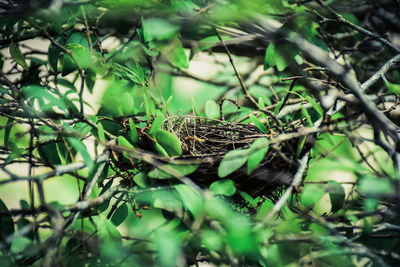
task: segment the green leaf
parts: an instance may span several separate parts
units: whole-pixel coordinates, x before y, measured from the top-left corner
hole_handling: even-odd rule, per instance
[[[90,52],[87,48],[80,44],[76,43],[71,43],[66,45],[66,48],[71,51],[76,61],[81,69],[85,69],[89,66],[90,62]],[[69,57],[69,55],[65,55],[68,57]]]
[[[139,142],[139,135],[137,131],[136,127],[132,119],[132,118],[129,119],[130,135],[130,141],[134,144],[138,144]]]
[[[271,42],[268,46],[267,50],[266,51],[264,62],[264,70],[267,70],[268,68],[276,66],[278,70],[279,71],[283,71],[288,65],[285,59],[276,49],[275,44]]]
[[[221,236],[217,233],[213,231],[209,230],[203,230],[201,233],[201,242],[207,249],[216,251],[220,250],[223,244],[223,241]]]
[[[111,240],[120,241],[121,239],[121,235],[114,224],[109,220],[107,218],[100,214],[99,216],[92,217],[93,221],[97,224],[97,229],[99,237],[104,240]]]
[[[86,73],[85,81],[86,85],[87,86],[90,93],[93,93],[93,89],[96,81],[96,71],[95,71],[91,68],[89,68]]]
[[[198,49],[201,51],[208,50],[208,49],[213,47],[217,45],[220,41],[218,36],[216,35],[212,35],[214,36],[209,36],[202,39],[198,42]],[[225,39],[227,38],[222,38]]]
[[[47,100],[48,102],[47,104],[43,104],[39,107],[41,111],[47,112],[45,111],[50,111],[52,112],[54,107],[56,107],[65,111],[67,111],[65,103],[60,99],[50,93],[50,90],[41,86],[35,85],[30,85],[23,87],[21,90],[26,97],[27,101],[31,98],[36,99],[41,102],[43,102],[43,100]]]
[[[180,178],[184,176],[188,175],[196,171],[199,166],[198,164],[179,164],[181,165],[173,164],[166,164],[152,170],[148,173],[148,178],[165,179],[173,178],[175,177]]]
[[[394,191],[393,187],[389,180],[381,178],[378,178],[370,176],[364,176],[361,180],[359,185],[359,189],[361,193],[367,196],[375,197],[379,197],[384,195],[393,193]]]
[[[134,65],[124,66],[120,64],[116,63],[112,63],[111,73],[121,78],[132,82],[140,85],[141,86],[145,86],[145,80],[142,67],[141,68],[138,64]]]
[[[172,212],[182,211],[182,205],[181,201],[179,201],[178,197],[171,191],[163,190],[161,190],[156,192],[153,197],[154,199],[153,203],[153,207],[156,208]]]
[[[121,105],[122,107],[123,113],[126,117],[127,116],[133,115],[134,111],[134,100],[132,96],[129,92],[125,92],[122,96],[122,98],[124,101],[125,102]]]
[[[162,53],[165,58],[174,66],[178,68],[187,69],[189,66],[188,59],[186,55],[185,51],[180,40],[176,39],[168,45],[164,47],[163,48]]]
[[[222,178],[227,176],[229,175],[241,167],[245,164],[248,158],[248,150],[242,149],[236,149],[238,150],[229,151],[224,157],[219,166],[218,171],[218,176]]]
[[[99,122],[97,125],[98,135],[100,142],[104,143],[108,142],[107,141],[105,137],[104,130],[102,124]]]
[[[205,105],[205,113],[206,117],[214,119],[219,119],[220,117],[220,106],[213,100],[208,100]]]
[[[264,101],[262,97],[259,97],[258,100],[258,107],[260,110],[264,108],[265,106],[265,105]]]
[[[308,112],[306,108],[303,106],[301,106],[301,112],[303,116],[304,119],[305,117],[307,124],[305,125],[309,126],[313,126],[313,121],[312,123],[311,117]]]
[[[139,187],[143,188],[146,188],[148,185],[148,177],[145,172],[141,172],[137,173],[133,178],[133,180]]]
[[[123,136],[118,136],[117,140],[118,144],[119,145],[123,147],[129,148],[130,149],[134,149],[134,146]]]
[[[230,196],[234,195],[236,191],[235,185],[233,181],[229,179],[225,179],[223,180],[217,181],[212,183],[210,186],[211,191],[212,191],[216,194],[222,194],[220,195]]]
[[[74,149],[80,153],[84,160],[87,167],[90,167],[94,162],[87,150],[85,144],[79,139],[70,137],[69,139],[68,137],[68,141]]]
[[[184,184],[180,184],[175,186],[175,188],[179,195],[185,208],[189,210],[193,215],[195,218],[199,215],[203,208],[203,204],[201,196],[195,191],[191,188]]]
[[[165,149],[158,143],[153,143],[153,147],[156,152],[160,155],[164,157],[169,157],[169,156]]]
[[[111,219],[111,222],[116,226],[118,226],[127,218],[128,214],[128,208],[126,203],[123,203],[125,204],[120,205],[114,213]]]
[[[327,191],[328,191],[331,202],[331,207],[332,205],[331,212],[335,212],[339,210],[343,207],[345,199],[345,191],[342,185],[342,184],[339,183],[335,181],[328,181],[327,186],[328,184],[328,188]]]
[[[49,63],[55,73],[56,72],[58,71],[58,60],[60,56],[61,52],[61,49],[56,46],[52,44],[49,46],[48,53],[48,59]],[[59,41],[58,39],[57,41]]]
[[[323,110],[317,102],[309,95],[305,96],[305,97],[310,104],[311,104],[315,111],[317,111],[318,114],[321,118],[323,115],[324,110],[323,112]]]
[[[266,153],[267,153],[269,148],[268,139],[266,138],[259,138],[251,145],[249,149],[248,162],[247,167],[248,165],[248,175],[252,173],[254,171],[264,158]]]
[[[64,54],[62,61],[62,76],[65,76],[78,69],[78,66],[82,69],[86,69],[90,63],[91,60],[90,57],[89,45],[85,35],[81,33],[73,33],[69,38],[66,43],[66,48],[73,54],[74,60],[69,54]],[[79,64],[77,67],[76,63]]]
[[[165,117],[163,113],[157,110],[156,112],[156,116],[154,120],[148,133],[151,135],[159,130],[163,124],[164,123]]]
[[[47,164],[54,165],[60,165],[61,163],[61,161],[58,152],[56,143],[46,143],[48,144],[40,145],[38,148],[38,152],[42,160],[44,160]]]
[[[123,136],[118,136],[117,141],[118,145],[126,148],[133,149],[134,149],[134,146]],[[124,151],[123,153],[122,151],[123,156],[128,159],[130,159],[131,158],[130,153]]]
[[[15,62],[20,65],[27,71],[29,70],[29,68],[22,53],[19,48],[16,44],[12,42],[9,46],[10,53]]]
[[[386,82],[386,85],[390,92],[395,94],[400,95],[400,84],[390,83],[391,82]]]
[[[179,140],[176,136],[175,134],[159,129],[161,130],[156,131],[154,135],[155,138],[161,146],[168,154],[168,156],[172,157],[173,156],[178,156],[182,154],[182,150],[180,141]]]
[[[302,191],[301,196],[300,202],[303,206],[308,207],[312,207],[321,199],[325,192],[324,188],[319,184],[306,184],[303,189],[303,193]]]
[[[104,211],[108,208],[110,201],[111,200],[108,200],[102,203],[102,204],[95,207],[95,210],[99,212],[100,213]],[[106,192],[106,191],[110,189],[113,183],[113,179],[109,179],[111,180],[107,182],[102,189],[99,195],[100,196]]]
[[[155,232],[154,243],[157,250],[157,258],[158,262],[157,266],[171,267],[180,265],[179,262],[179,258],[181,251],[181,242],[177,234],[173,231],[169,231],[163,228],[162,228]]]
[[[268,131],[265,125],[255,116],[251,114],[249,114],[249,117],[253,123],[259,130],[265,134],[268,134]]]
[[[83,46],[84,48],[89,49],[89,44],[87,39],[85,35],[79,32],[74,32],[76,33],[71,34],[66,43],[66,45],[71,44],[79,44]]]
[[[14,233],[14,223],[11,214],[8,213],[9,211],[7,207],[4,202],[0,198],[0,212],[4,213],[0,216],[0,240],[4,241],[8,237]],[[8,246],[8,250],[10,247],[11,246]]]
[[[179,28],[178,26],[171,23],[163,19],[159,18],[149,18],[147,19],[143,19],[142,22],[142,26],[144,33],[144,38],[146,42],[149,42],[155,40],[163,40],[168,39],[173,37]]]

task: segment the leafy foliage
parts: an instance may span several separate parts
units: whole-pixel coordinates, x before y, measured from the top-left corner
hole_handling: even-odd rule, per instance
[[[247,266],[395,266],[400,264],[399,218],[400,174],[399,98],[400,90],[399,1],[294,1],[289,0],[223,1],[190,0],[170,1],[119,0],[83,1],[5,1],[0,7],[0,265],[87,266],[197,266],[204,262],[220,265]]]

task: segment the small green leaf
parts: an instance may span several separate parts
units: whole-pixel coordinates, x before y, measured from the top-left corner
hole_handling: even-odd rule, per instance
[[[235,171],[241,167],[245,164],[248,158],[248,150],[240,149],[236,149],[238,150],[229,151],[224,157],[219,166],[218,171],[218,176],[222,178],[227,176]]]
[[[313,126],[313,121],[312,123],[311,117],[308,112],[306,108],[303,106],[301,106],[301,112],[303,116],[304,119],[305,117],[307,124],[307,126]]]
[[[236,193],[236,189],[233,181],[229,179],[226,179],[218,181],[212,183],[210,186],[211,192],[212,190],[215,194],[219,194],[227,196],[231,196]]]
[[[104,130],[102,124],[99,122],[97,125],[98,134],[100,142],[104,143],[108,142],[107,141],[105,137]]]
[[[134,100],[132,96],[129,92],[125,92],[122,96],[124,103],[120,106],[122,106],[123,114],[126,116],[133,115],[134,107]]]
[[[138,144],[139,142],[139,135],[137,131],[136,127],[132,119],[132,118],[129,119],[130,135],[130,141],[134,144]]]
[[[390,83],[391,82],[386,82],[386,86],[387,86],[390,92],[395,94],[400,95],[400,84]]]
[[[57,148],[56,143],[46,143],[48,144],[40,145],[38,148],[38,152],[42,160],[51,165],[60,165],[61,163]]]
[[[173,164],[166,164],[152,170],[148,173],[148,178],[165,179],[173,178],[175,177],[180,178],[184,176],[188,175],[192,173],[197,169],[199,165],[197,164],[179,164],[181,165]]]
[[[263,109],[265,106],[265,105],[264,101],[262,97],[259,97],[258,100],[258,107],[259,109]]]
[[[159,129],[161,130],[156,131],[154,135],[154,136],[163,149],[167,152],[170,157],[174,156],[178,156],[182,154],[182,150],[180,141],[179,140],[176,136],[175,134]]]
[[[109,220],[107,218],[100,214],[101,215],[92,217],[94,222],[97,226],[97,232],[100,238],[104,240],[113,240],[120,241],[121,239],[121,235],[114,224]]]
[[[8,213],[9,211],[7,207],[4,202],[0,198],[0,212],[4,213],[0,216],[0,240],[4,241],[6,238],[14,233],[14,223],[11,214]],[[11,246],[8,246],[8,250],[10,247]]]
[[[45,88],[41,86],[35,85],[30,85],[23,87],[21,90],[25,96],[28,101],[30,98],[39,100],[40,101],[39,103],[43,102],[44,98],[49,103],[40,105],[39,109],[45,112],[49,111],[49,112],[53,111],[53,108],[56,107],[65,111],[67,111],[65,103],[60,99],[52,94],[48,88]]]
[[[311,96],[308,95],[305,97],[310,104],[311,104],[315,111],[317,111],[317,112],[319,116],[323,116],[324,111],[323,110],[321,107]]]
[[[324,188],[319,184],[306,184],[303,189],[303,193],[302,191],[301,196],[300,202],[303,206],[308,207],[312,207],[321,199],[325,192]]]
[[[251,114],[249,114],[249,117],[253,123],[259,130],[265,134],[268,134],[268,131],[265,125],[255,116]]]
[[[123,147],[129,148],[130,149],[134,149],[134,146],[123,136],[118,136],[117,142],[119,143],[117,144]]]
[[[219,44],[220,42],[219,37],[216,35],[212,35],[214,36],[209,36],[202,39],[198,42],[198,47],[200,51],[208,50],[208,49],[213,47]],[[225,39],[224,37],[223,39]]]
[[[111,73],[121,78],[143,86],[145,85],[145,81],[144,77],[142,77],[140,69],[141,69],[141,67],[137,65],[130,65],[127,67],[117,63],[113,63],[112,66]]]
[[[185,208],[189,210],[193,215],[195,218],[199,215],[203,208],[203,204],[201,196],[191,188],[188,186],[184,184],[180,184],[175,186],[175,188],[179,195]]]
[[[165,149],[158,143],[153,143],[153,147],[156,152],[160,155],[164,157],[169,157],[169,156]]]
[[[126,148],[130,149],[134,149],[134,146],[123,136],[118,136],[117,141],[118,145],[119,145]],[[129,152],[123,151],[122,153],[125,158],[130,159],[131,157]]]
[[[179,256],[181,252],[181,245],[182,247],[181,241],[177,234],[164,228],[159,228],[155,233],[154,242],[157,252],[157,258],[156,256],[158,262],[155,266],[164,266],[166,267],[179,266]]]
[[[280,113],[281,108],[284,103],[285,99],[283,97],[281,100],[275,108],[274,111],[274,115],[278,115],[279,111]]]
[[[86,73],[85,82],[87,86],[90,93],[93,93],[93,89],[96,81],[96,71],[95,71],[91,68],[89,68]]]
[[[144,33],[144,38],[146,42],[148,42],[154,40],[164,40],[173,37],[179,28],[177,25],[172,24],[169,22],[163,19],[159,18],[149,18],[147,19],[143,19],[142,22],[142,26]]]
[[[343,206],[345,199],[345,191],[342,185],[342,184],[339,183],[335,181],[328,181],[327,185],[328,185],[327,191],[328,191],[331,202],[331,207],[332,205],[331,211],[334,212],[335,212],[341,209]]]
[[[254,171],[264,158],[266,153],[267,153],[269,148],[268,141],[266,138],[260,138],[255,141],[254,142],[249,149],[248,161],[247,165],[248,167],[248,175],[252,173]]]
[[[393,193],[394,190],[392,185],[389,180],[385,179],[381,179],[374,177],[370,176],[366,176],[361,179],[359,186],[359,189],[362,194],[373,197],[377,197],[388,194]]]
[[[27,71],[29,70],[29,68],[22,53],[19,48],[16,44],[12,42],[9,46],[10,53],[15,62],[20,65]]]
[[[174,66],[178,68],[187,69],[189,66],[188,59],[186,55],[185,51],[180,40],[176,38],[175,40],[168,45],[163,48],[162,53],[165,58]]]
[[[86,69],[88,66],[90,62],[90,52],[87,48],[80,44],[75,43],[71,43],[66,45],[66,48],[71,51],[76,61],[81,69]]]
[[[108,208],[110,201],[111,200],[107,200],[100,205],[95,207],[95,210],[99,212],[100,213],[104,211]],[[112,179],[110,179],[104,186],[101,191],[99,195],[100,196],[104,193],[111,188],[112,185],[114,180]]]
[[[148,177],[145,172],[141,172],[137,173],[133,178],[133,180],[139,187],[143,188],[146,188],[148,185]]]
[[[118,226],[127,218],[128,214],[128,208],[126,203],[123,203],[125,204],[120,205],[115,212],[111,218],[111,222],[116,226]]]
[[[283,71],[288,65],[285,59],[277,50],[274,43],[270,43],[266,51],[264,62],[264,70],[267,70],[268,68],[276,66],[278,70],[279,71]]]
[[[214,119],[219,119],[220,117],[220,106],[213,100],[208,100],[205,105],[205,113],[206,117]]]
[[[48,61],[54,72],[57,72],[58,70],[58,60],[61,53],[61,49],[56,46],[52,44],[49,46],[48,53]],[[57,41],[59,41],[58,39]]]
[[[85,145],[80,139],[74,138],[70,137],[72,138],[68,138],[68,141],[74,149],[80,153],[84,160],[87,167],[91,166],[94,162],[87,150]]]
[[[156,116],[154,120],[148,133],[151,135],[152,135],[158,131],[164,123],[165,117],[163,113],[157,110],[156,112]]]

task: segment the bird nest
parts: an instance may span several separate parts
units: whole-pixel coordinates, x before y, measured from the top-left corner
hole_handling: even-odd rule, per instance
[[[225,155],[230,151],[237,149],[244,149],[249,148],[254,141],[260,138],[266,138],[270,140],[276,139],[280,134],[296,132],[298,128],[302,126],[302,122],[294,123],[283,126],[276,125],[269,127],[267,134],[263,133],[259,128],[252,124],[237,123],[193,116],[171,116],[166,118],[162,127],[163,129],[175,134],[181,143],[182,153],[183,154],[173,159],[182,162],[195,162],[200,165],[195,171],[187,176],[194,182],[201,187],[205,188],[209,187],[212,183],[221,179],[218,175],[218,168]],[[255,170],[248,176],[246,164],[225,178],[230,179],[234,181],[237,192],[233,197],[238,203],[243,199],[243,194],[239,193],[244,192],[254,198],[259,197],[266,197],[274,201],[279,197],[281,192],[291,183],[292,178],[298,167],[297,158],[297,150],[299,142],[298,137],[280,142],[271,142],[269,149],[264,158]]]

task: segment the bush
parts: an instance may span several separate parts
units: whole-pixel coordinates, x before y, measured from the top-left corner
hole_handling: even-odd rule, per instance
[[[206,264],[242,266],[327,265],[352,266],[398,266],[400,257],[399,228],[399,98],[400,90],[399,5],[397,1],[292,1],[288,0],[226,1],[187,0],[173,1],[102,1],[8,1],[1,4],[0,35],[0,162],[1,166],[0,193],[0,244],[2,265],[85,266],[181,266]]]

